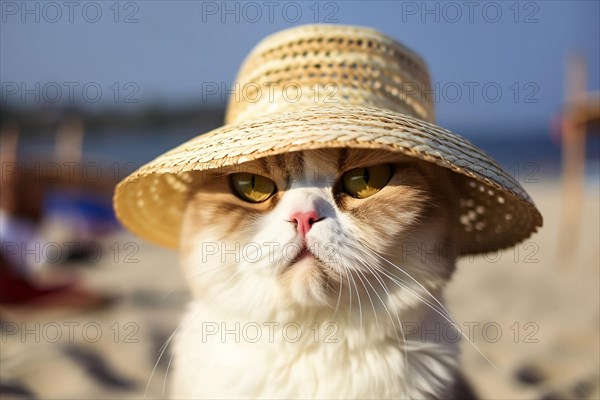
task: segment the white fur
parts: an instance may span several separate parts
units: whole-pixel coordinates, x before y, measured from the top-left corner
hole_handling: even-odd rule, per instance
[[[440,393],[452,380],[452,374],[456,367],[457,350],[454,345],[438,343],[424,344],[420,342],[400,346],[396,335],[390,332],[386,334],[376,329],[374,324],[365,329],[346,321],[335,320],[335,325],[323,325],[332,318],[328,315],[305,315],[307,321],[294,320],[303,330],[297,343],[297,330],[294,325],[288,325],[286,333],[282,332],[287,323],[280,321],[257,321],[251,318],[241,319],[237,316],[224,317],[222,312],[217,312],[196,301],[191,306],[182,326],[182,332],[174,349],[176,356],[175,378],[172,384],[173,398],[373,398],[429,398]],[[211,334],[215,322],[219,332]],[[255,342],[257,332],[261,332],[259,340]],[[317,330],[315,321],[320,322]],[[278,323],[269,325],[264,322]],[[257,323],[260,329],[255,329]]]
[[[430,282],[419,271],[431,270],[444,261],[428,255],[395,257],[387,255],[394,243],[385,241],[395,226],[390,220],[390,231],[374,237],[337,209],[330,190],[331,176],[315,167],[320,159],[306,159],[307,167],[313,167],[303,180],[294,182],[274,209],[230,241],[217,242],[219,227],[184,227],[184,236],[193,249],[183,255],[184,270],[195,297],[175,336],[173,377],[171,392],[174,398],[429,398],[440,395],[451,383],[457,367],[457,344],[424,336],[422,331],[407,336],[400,323],[448,322],[424,303],[423,298],[438,309],[438,282]],[[332,298],[312,279],[310,265],[304,261],[288,270],[288,263],[299,251],[302,239],[287,219],[293,211],[317,210],[325,219],[315,224],[306,236],[307,245],[325,252],[320,257],[330,259],[329,279],[345,284],[340,293]],[[403,283],[404,287],[372,277],[366,266],[378,267]],[[437,240],[431,233],[413,232],[412,239],[422,241]],[[410,278],[375,253],[382,252],[390,262],[410,272]],[[374,251],[363,250],[367,243]],[[346,271],[354,271],[351,278]]]

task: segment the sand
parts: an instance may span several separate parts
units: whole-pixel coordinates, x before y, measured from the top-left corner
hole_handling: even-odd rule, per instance
[[[560,187],[554,180],[526,186],[544,216],[545,224],[541,231],[514,249],[482,257],[461,260],[446,294],[448,307],[464,333],[473,343],[462,340],[462,357],[463,369],[482,398],[598,398],[600,364],[599,330],[600,200],[597,186],[588,188],[582,209],[584,217],[580,226],[578,245],[569,252],[559,252],[559,214],[561,207]],[[2,328],[0,377],[3,385],[28,391],[41,398],[142,398],[146,390],[149,398],[161,397],[170,355],[166,350],[152,376],[152,370],[161,352],[161,347],[176,328],[188,297],[177,264],[177,254],[139,241],[125,232],[106,239],[102,260],[91,266],[71,268],[89,287],[116,296],[115,304],[105,309],[85,312],[1,307]]]
[[[579,237],[578,246],[570,251],[564,251],[559,245],[561,236],[560,215],[562,199],[557,183],[537,183],[526,186],[544,217],[544,227],[536,234],[514,249],[472,260],[463,260],[446,293],[449,307],[457,321],[480,323],[474,327],[474,343],[493,364],[488,363],[466,340],[462,343],[464,369],[483,398],[539,398],[541,394],[555,398],[577,398],[576,389],[582,392],[581,398],[598,398],[600,382],[599,310],[600,226],[598,187],[589,187],[582,208],[583,217],[579,231],[570,233]],[[514,376],[522,369],[535,370],[547,379],[537,385],[525,384]],[[588,385],[589,393],[584,395]]]

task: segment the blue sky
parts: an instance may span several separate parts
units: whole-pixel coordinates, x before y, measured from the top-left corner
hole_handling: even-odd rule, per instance
[[[600,6],[598,1],[480,2],[393,1],[293,2],[263,1],[252,2],[148,1],[126,2],[74,2],[68,7],[62,2],[2,1],[0,5],[0,78],[6,100],[21,101],[23,88],[37,90],[41,98],[58,96],[53,90],[60,85],[62,92],[60,100],[77,102],[84,98],[83,89],[102,92],[98,102],[84,101],[88,107],[112,106],[134,108],[158,102],[175,105],[201,98],[202,82],[214,82],[230,87],[240,63],[255,44],[268,34],[297,24],[323,22],[364,25],[376,28],[396,38],[422,55],[429,64],[434,82],[440,93],[437,105],[438,122],[451,128],[468,125],[512,126],[519,124],[547,126],[562,104],[566,56],[575,51],[584,54],[588,61],[590,89],[599,88],[600,60]],[[35,95],[25,95],[25,103],[36,103]],[[140,102],[131,104],[123,102],[128,97]],[[73,92],[73,100],[69,99],[69,86]]]

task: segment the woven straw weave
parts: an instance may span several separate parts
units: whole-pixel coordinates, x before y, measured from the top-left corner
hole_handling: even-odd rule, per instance
[[[452,179],[460,196],[460,217],[454,222],[460,229],[459,237],[455,238],[460,254],[473,254],[509,247],[530,236],[542,223],[542,217],[523,188],[483,152],[461,137],[433,124],[434,110],[430,97],[422,94],[432,87],[426,66],[418,56],[390,38],[370,29],[339,26],[318,25],[300,27],[278,33],[262,41],[249,56],[242,67],[236,83],[241,93],[232,94],[226,118],[229,124],[193,139],[167,152],[130,175],[117,186],[114,202],[117,215],[124,225],[140,236],[162,245],[177,248],[183,213],[192,188],[202,183],[202,171],[237,166],[253,159],[294,151],[328,148],[363,148],[387,150],[431,162],[455,172]],[[276,88],[286,84],[300,88],[298,99],[293,102]],[[335,93],[312,90],[311,85],[320,88],[335,88]],[[270,84],[276,89],[268,96],[264,93]]]
[[[266,114],[305,108],[317,104],[330,105],[349,104],[364,105],[395,110],[430,122],[434,121],[433,98],[429,74],[426,66],[419,56],[392,39],[372,29],[343,26],[321,25],[310,25],[281,32],[262,41],[251,53],[240,70],[236,81],[241,91],[230,99],[225,123],[233,123]],[[292,92],[286,100],[282,92],[286,84],[290,89],[299,88],[302,95],[297,98]],[[274,94],[274,99],[268,93]]]

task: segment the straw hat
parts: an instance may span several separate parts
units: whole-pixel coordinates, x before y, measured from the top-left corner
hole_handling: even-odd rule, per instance
[[[170,247],[178,247],[183,212],[192,186],[201,184],[203,171],[235,165],[258,158],[294,151],[328,148],[361,148],[386,150],[418,158],[454,171],[454,184],[460,194],[460,218],[454,223],[461,228],[457,240],[461,254],[481,253],[511,246],[527,238],[542,225],[542,217],[525,190],[491,158],[463,138],[435,125],[430,78],[425,62],[416,54],[393,39],[374,30],[360,27],[329,25],[307,25],[286,30],[268,37],[258,44],[242,65],[227,108],[225,126],[196,137],[169,151],[143,166],[118,184],[114,199],[117,216],[126,227],[147,240]]]

